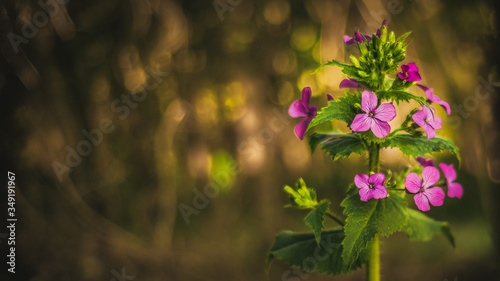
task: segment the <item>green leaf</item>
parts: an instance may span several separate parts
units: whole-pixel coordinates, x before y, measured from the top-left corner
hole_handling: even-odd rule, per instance
[[[379,99],[384,99],[392,101],[395,101],[398,105],[400,101],[403,101],[408,102],[413,99],[422,105],[428,105],[426,99],[420,96],[415,95],[408,91],[398,90],[391,90],[387,91],[380,91],[376,92],[376,96],[377,95]]]
[[[328,62],[321,65],[315,69],[313,73],[317,72],[318,71],[324,67],[329,66],[335,66],[340,67],[344,69],[353,69],[351,70],[357,69],[352,65],[351,65],[339,62],[335,60],[332,60]]]
[[[447,222],[436,221],[422,213],[413,209],[409,209],[407,210],[409,217],[408,223],[404,230],[408,235],[411,240],[416,240],[427,241],[431,239],[434,235],[440,232],[444,234],[448,239],[452,246],[455,247],[454,237],[451,233],[451,230]]]
[[[458,160],[460,160],[459,151],[452,141],[436,137],[429,139],[424,136],[416,136],[408,134],[397,134],[392,137],[388,138],[381,146],[381,148],[392,147],[396,147],[400,149],[405,155],[412,156],[416,158],[419,156],[424,156],[427,154],[431,154],[435,152],[439,152],[444,150],[449,151],[457,156]]]
[[[321,234],[324,228],[323,221],[324,223],[324,216],[328,209],[330,201],[326,200],[323,200],[307,215],[304,220],[305,224],[311,228],[313,230],[317,244],[319,245],[321,237]]]
[[[277,236],[274,244],[268,255],[267,262],[267,268],[275,257],[276,258],[293,266],[296,266],[311,272],[317,270],[322,273],[337,275],[341,273],[346,273],[361,267],[367,260],[367,254],[364,250],[357,259],[350,266],[346,266],[343,262],[341,255],[342,255],[343,247],[341,243],[344,239],[344,233],[343,229],[322,232],[320,246],[316,244],[315,234],[311,233],[296,233],[289,231],[283,231]]]
[[[317,200],[316,193],[313,189],[307,188],[305,183],[301,177],[296,184],[296,190],[295,190],[289,186],[284,186],[284,190],[289,196],[292,202],[292,206],[303,209],[308,209],[315,208],[318,204]]]
[[[397,39],[397,42],[401,42],[405,40],[403,39],[406,39],[412,32],[413,31],[408,31],[410,32],[407,32],[401,36]]]
[[[329,121],[334,119],[338,119],[347,122],[348,124],[352,123],[352,122],[358,111],[354,105],[357,103],[360,104],[361,102],[361,97],[357,94],[353,94],[346,92],[346,96],[333,101],[330,101],[327,106],[323,108],[311,122],[308,128],[311,128],[320,124],[324,122]]]
[[[352,184],[348,196],[340,205],[345,207],[344,214],[347,215],[345,230],[345,239],[342,243],[344,247],[342,257],[346,265],[348,266],[356,262],[362,251],[366,249],[369,244],[377,233],[388,236],[394,232],[402,230],[407,223],[408,217],[405,200],[401,195],[393,191],[389,191],[388,197],[384,199],[371,199],[366,202],[361,201],[358,193],[358,189]]]
[[[366,150],[366,146],[364,142],[357,134],[351,133],[346,134],[334,133],[323,134],[319,133],[314,133],[311,137],[309,143],[313,152],[316,145],[319,144],[324,151],[330,156],[331,156],[334,161],[342,157],[349,157],[353,153],[362,154]]]

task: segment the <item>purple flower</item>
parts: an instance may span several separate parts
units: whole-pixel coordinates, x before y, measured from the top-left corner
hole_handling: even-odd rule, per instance
[[[367,35],[362,36],[359,32],[355,32],[355,33],[354,37],[350,37],[346,35],[344,37],[344,42],[347,46],[348,45],[355,43],[361,43],[365,41],[369,41],[371,40],[371,36]]]
[[[419,83],[417,83],[417,86],[421,88],[421,89],[425,91],[428,101],[429,102],[435,103],[441,106],[446,111],[449,116],[451,112],[450,105],[446,102],[442,100],[436,95],[433,94],[433,89],[431,88],[429,88]]]
[[[453,167],[453,164],[448,165],[444,163],[440,163],[439,166],[443,172],[444,175],[446,179],[446,184],[448,188],[448,196],[451,197],[456,197],[460,199],[461,198],[463,194],[463,190],[462,186],[458,183],[456,183],[452,182],[456,179],[456,172]]]
[[[442,119],[439,117],[432,114],[435,113],[435,110],[431,111],[427,106],[424,106],[421,110],[412,115],[412,119],[413,119],[415,123],[424,128],[425,131],[427,135],[427,138],[430,139],[436,136],[435,128],[436,129],[440,129],[442,125]]]
[[[377,29],[376,34],[380,39],[381,36],[381,30],[380,29],[381,28]],[[386,26],[386,21],[385,19],[382,23],[382,26]]]
[[[332,95],[328,94],[327,95],[327,100],[329,101],[333,101],[334,99]]]
[[[443,204],[445,195],[444,191],[439,187],[429,187],[435,184],[439,180],[440,176],[438,168],[428,166],[424,168],[422,172],[422,180],[419,175],[413,172],[407,175],[405,181],[405,185],[407,190],[412,193],[417,193],[414,197],[414,201],[418,208],[422,211],[426,211],[430,210],[429,202],[434,206],[440,206]]]
[[[433,159],[427,160],[423,157],[422,156],[418,156],[416,160],[420,163],[420,165],[424,167],[433,166],[435,165],[435,163]]]
[[[357,174],[354,179],[355,185],[360,189],[359,192],[362,201],[367,201],[372,198],[377,199],[382,199],[387,197],[388,193],[386,188],[384,185],[385,179],[385,175],[382,173],[377,173],[370,176],[363,174]]]
[[[339,88],[354,88],[359,86],[358,81],[355,79],[346,79],[342,80],[339,86]]]
[[[401,65],[402,73],[398,73],[398,75],[401,80],[405,80],[409,82],[420,81],[421,79],[420,74],[419,76],[419,71],[415,63],[409,63],[406,65]]]
[[[302,99],[297,101],[293,102],[288,111],[289,115],[294,118],[305,117],[302,121],[300,121],[295,128],[295,133],[297,137],[301,140],[303,140],[306,131],[311,121],[316,117],[317,111],[316,105],[309,106],[310,99],[312,94],[310,87],[305,87],[302,91]]]
[[[365,113],[360,114],[356,115],[351,125],[351,129],[355,132],[367,131],[367,130],[371,129],[375,136],[379,138],[383,138],[387,136],[390,132],[391,128],[388,122],[394,119],[396,115],[396,110],[392,103],[387,103],[381,104],[377,109],[378,100],[377,96],[370,91],[363,91],[362,96],[361,104],[361,108]]]

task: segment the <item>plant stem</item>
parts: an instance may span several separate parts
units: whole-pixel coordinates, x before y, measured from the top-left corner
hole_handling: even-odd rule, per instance
[[[380,266],[379,245],[379,236],[380,235],[376,234],[371,243],[371,244],[368,249],[369,253],[369,260],[367,264],[367,281],[380,281]]]
[[[371,243],[368,247],[369,257],[367,264],[367,281],[380,281],[380,267],[379,244],[379,235],[376,233]],[[369,147],[369,167],[370,173],[376,173],[380,172],[380,145],[375,143],[371,143]]]
[[[344,225],[346,224],[339,219],[329,212],[327,212],[326,215],[332,219],[340,225],[342,226],[346,226]]]

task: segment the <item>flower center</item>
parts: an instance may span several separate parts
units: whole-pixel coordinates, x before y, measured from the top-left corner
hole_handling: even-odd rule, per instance
[[[429,123],[430,120],[427,118],[425,119],[425,123]]]
[[[371,111],[368,115],[370,116],[368,117],[373,117],[374,115],[373,111],[372,113]]]
[[[420,192],[425,192],[425,188],[421,187],[423,188],[420,188]]]
[[[374,188],[373,184],[369,184],[369,189],[373,189]]]

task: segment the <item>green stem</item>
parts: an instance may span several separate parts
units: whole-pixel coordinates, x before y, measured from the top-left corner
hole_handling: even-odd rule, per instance
[[[327,212],[326,215],[332,219],[340,225],[342,226],[346,226],[344,225],[346,224],[339,219],[329,212]]]
[[[373,239],[371,243],[368,247],[369,257],[367,264],[367,281],[380,281],[380,266],[379,243],[379,236],[380,235],[376,234]],[[371,143],[369,147],[369,167],[370,173],[380,173],[380,145],[375,143]]]

